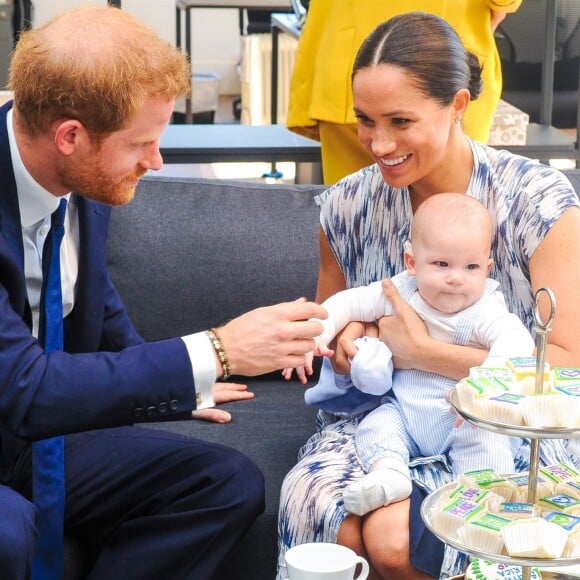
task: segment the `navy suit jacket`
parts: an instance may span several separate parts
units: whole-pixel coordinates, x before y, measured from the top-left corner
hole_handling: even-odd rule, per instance
[[[31,313],[25,286],[23,248],[18,201],[6,126],[6,115],[11,106],[10,102],[0,109],[0,429],[25,440],[43,439],[50,436],[99,428],[126,425],[139,421],[188,418],[195,405],[195,393],[190,360],[184,342],[179,338],[146,344],[136,331],[110,278],[106,262],[106,240],[111,207],[77,196],[80,238],[79,275],[74,309],[65,320],[64,351],[46,355],[31,332]],[[5,432],[3,439],[5,458],[10,464],[16,450]]]

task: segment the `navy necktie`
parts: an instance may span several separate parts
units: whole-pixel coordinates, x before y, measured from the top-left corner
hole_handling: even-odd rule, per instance
[[[38,512],[37,526],[38,534],[37,550],[33,562],[32,575],[34,580],[61,580],[63,572],[63,526],[65,493],[64,474],[64,438],[60,436],[33,443],[33,496]],[[39,325],[39,340],[47,353],[63,349],[63,319],[60,265],[60,244],[64,234],[64,219],[67,203],[66,199],[61,199],[59,207],[51,216],[51,229],[43,250],[43,284],[41,293]]]

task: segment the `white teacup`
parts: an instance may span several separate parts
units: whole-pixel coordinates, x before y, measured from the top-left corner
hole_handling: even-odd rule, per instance
[[[288,580],[365,580],[369,572],[369,566],[366,560],[347,547],[331,543],[307,543],[292,547],[286,552],[285,557]],[[361,568],[360,572],[355,578],[355,571],[359,564]]]

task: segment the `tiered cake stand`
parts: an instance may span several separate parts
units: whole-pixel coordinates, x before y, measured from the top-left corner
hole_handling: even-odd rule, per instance
[[[539,428],[513,425],[485,420],[476,417],[462,409],[456,390],[452,389],[448,396],[450,403],[464,420],[481,428],[508,435],[531,439],[528,502],[535,503],[536,499],[539,462],[539,447],[542,439],[563,439],[580,437],[580,428]],[[553,568],[580,564],[580,557],[542,558],[518,558],[505,555],[479,551],[448,537],[433,525],[432,516],[432,508],[438,501],[455,487],[457,483],[450,483],[430,494],[422,504],[421,514],[427,528],[444,542],[460,551],[482,559],[522,567],[522,580],[530,580],[533,567],[548,567]],[[540,394],[543,390],[543,373],[545,362],[546,341],[555,312],[555,300],[552,291],[542,287],[535,295],[535,312],[537,324],[536,332],[537,350],[536,379],[535,391]],[[549,315],[546,321],[542,320],[539,311],[539,301],[545,293],[549,301]],[[556,579],[571,579],[569,574],[551,573],[549,577]]]

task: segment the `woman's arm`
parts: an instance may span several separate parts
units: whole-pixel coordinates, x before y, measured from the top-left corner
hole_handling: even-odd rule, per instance
[[[320,303],[340,291],[346,289],[346,282],[342,271],[329,245],[324,231],[320,227],[319,234],[320,261],[316,300]],[[332,358],[332,364],[335,371],[340,374],[348,374],[350,370],[349,358],[353,358],[357,351],[354,340],[364,336],[378,336],[375,324],[366,324],[359,322],[352,322],[338,334],[332,347],[336,354]]]
[[[340,268],[327,240],[325,233],[320,226],[319,231],[319,243],[320,257],[319,272],[316,296],[316,302],[321,303],[329,297],[342,290],[346,289],[346,284],[343,272]]]
[[[533,254],[530,260],[530,275],[532,290],[534,294],[539,288],[548,287],[553,291],[556,301],[556,312],[551,332],[548,336],[548,345],[546,359],[552,366],[580,366],[580,207],[570,207],[555,223]],[[540,313],[544,320],[548,317],[547,302],[540,301]]]

